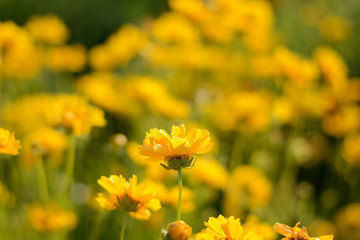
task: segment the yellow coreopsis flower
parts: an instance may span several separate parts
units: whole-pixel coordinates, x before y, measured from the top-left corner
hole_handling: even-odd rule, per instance
[[[112,175],[108,178],[103,175],[98,181],[99,185],[106,189],[110,195],[106,195],[99,193],[96,199],[100,206],[109,210],[118,209],[121,211],[129,213],[132,217],[138,219],[145,220],[149,219],[151,214],[149,209],[156,211],[160,209],[161,207],[160,201],[156,198],[154,192],[148,186],[143,183],[137,184],[137,176],[133,175],[127,183],[125,178],[121,176]]]
[[[23,143],[23,148],[21,154],[21,158],[27,166],[32,166],[36,164],[36,159],[39,155],[39,153],[42,158],[46,158],[51,164],[55,165],[59,164],[62,160],[62,154],[66,147],[67,143],[67,139],[65,135],[59,132],[54,129],[47,127],[41,127],[25,136]]]
[[[56,71],[63,71],[78,72],[83,70],[85,66],[86,62],[86,49],[82,45],[78,44],[68,45],[56,47],[50,49],[48,55],[48,64],[50,68]]]
[[[288,226],[284,224],[279,223],[275,223],[274,228],[278,233],[285,236],[282,240],[294,240],[292,239],[301,240],[331,240],[335,237],[332,235],[328,235],[317,237],[311,237],[309,236],[305,227],[301,228],[300,228],[297,226],[301,223],[299,221],[293,228]]]
[[[29,21],[25,24],[27,29],[35,40],[49,44],[60,44],[65,42],[69,37],[70,33],[66,26],[64,22],[56,16],[51,14],[44,16],[35,16],[31,17]]]
[[[50,205],[42,206],[35,204],[29,206],[28,213],[28,218],[33,228],[38,231],[43,232],[66,231],[72,230],[76,227],[77,223],[77,218],[75,214],[70,211],[66,211],[61,209],[54,205]]]
[[[20,153],[18,151],[20,147],[20,141],[15,139],[14,133],[12,133],[6,129],[0,128],[0,153],[1,153],[12,155],[16,155]]]
[[[148,160],[155,161],[165,161],[170,169],[177,169],[184,167],[189,167],[193,162],[192,154],[203,154],[208,152],[213,148],[213,143],[207,130],[193,128],[187,134],[183,124],[179,126],[172,126],[172,130],[171,137],[165,130],[156,128],[150,129],[150,133],[147,133],[142,146],[140,146],[140,153],[148,157]]]
[[[53,105],[51,109],[47,113],[47,118],[49,125],[54,126],[59,126],[68,129],[77,136],[87,134],[89,133],[92,127],[101,127],[105,126],[106,122],[104,116],[104,112],[100,109],[89,104],[88,104],[86,100],[80,96],[64,94],[56,96],[53,100]]]
[[[223,240],[253,240],[262,239],[252,232],[246,231],[244,229],[240,222],[239,218],[236,219],[232,216],[226,218],[220,214],[217,218],[210,217],[208,221],[204,223],[207,228],[203,231],[212,237],[212,238],[209,237],[204,239]]]

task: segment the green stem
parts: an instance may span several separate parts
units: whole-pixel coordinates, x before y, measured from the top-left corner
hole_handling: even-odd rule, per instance
[[[124,218],[121,229],[120,240],[124,240],[125,227],[127,219],[127,213],[123,214],[125,215]]]
[[[182,174],[181,169],[180,167],[178,171],[179,181],[178,179],[179,187],[178,203],[177,216],[177,220],[181,220],[181,211],[182,195]]]
[[[67,190],[70,191],[73,179],[73,175],[75,159],[76,140],[76,138],[74,134],[71,134],[69,137],[69,146],[68,150],[67,157],[66,169],[65,169],[67,177],[68,183],[68,185]]]
[[[37,153],[37,168],[39,176],[38,180],[39,182],[40,198],[41,196],[42,201],[47,202],[49,201],[49,197],[47,179],[46,174],[43,162],[43,159],[41,154],[39,150]]]

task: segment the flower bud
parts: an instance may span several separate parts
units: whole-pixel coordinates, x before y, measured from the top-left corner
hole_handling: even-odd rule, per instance
[[[187,224],[183,221],[179,220],[181,221],[176,221],[171,223],[168,225],[168,229],[163,233],[163,240],[188,240],[191,234],[192,230],[192,228]]]

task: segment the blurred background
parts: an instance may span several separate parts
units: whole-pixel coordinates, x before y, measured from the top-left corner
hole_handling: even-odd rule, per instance
[[[1,155],[0,196],[0,233],[4,232],[6,239],[118,239],[124,213],[101,209],[94,200],[97,193],[105,191],[96,183],[100,177],[121,174],[127,178],[134,174],[157,190],[163,208],[146,221],[130,219],[126,227],[126,239],[160,239],[161,228],[175,219],[177,202],[177,174],[165,170],[158,164],[149,164],[137,151],[149,129],[156,127],[170,132],[172,124],[208,129],[215,143],[214,151],[198,159],[194,168],[184,171],[183,217],[193,229],[193,240],[205,239],[195,234],[205,228],[203,222],[219,215],[240,217],[242,224],[265,240],[281,239],[271,227],[277,221],[293,227],[299,220],[307,228],[311,237],[334,233],[336,239],[356,240],[360,239],[360,78],[360,0],[137,0],[132,1],[98,0],[0,0],[0,127],[13,131],[22,146],[17,156]],[[72,157],[74,161],[73,178],[67,170]]]

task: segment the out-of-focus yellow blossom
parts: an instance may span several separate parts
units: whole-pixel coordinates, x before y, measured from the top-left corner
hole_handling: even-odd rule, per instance
[[[106,195],[99,193],[96,199],[100,206],[109,210],[118,209],[126,213],[128,213],[134,218],[144,220],[149,219],[151,213],[149,209],[156,211],[160,209],[161,207],[159,199],[155,198],[155,194],[152,188],[143,183],[137,184],[137,175],[133,175],[128,182],[121,176],[112,175],[108,178],[103,175],[98,181],[99,185],[101,185],[110,195]]]
[[[127,153],[132,160],[137,164],[141,166],[147,166],[149,163],[149,161],[147,161],[147,157],[139,153],[139,145],[138,143],[134,141],[130,141],[126,146],[126,149]]]
[[[32,131],[42,126],[46,125],[46,121],[45,114],[47,110],[51,108],[51,99],[50,95],[40,94],[42,95],[36,95],[26,96],[19,99],[11,103],[4,105],[1,113],[4,124],[8,125],[15,129],[21,134],[27,133]],[[23,120],[26,119],[26,121]]]
[[[199,41],[200,35],[197,29],[193,26],[191,22],[181,15],[180,14],[169,12],[171,13],[166,13],[157,18],[154,22],[152,28],[152,32],[155,38],[165,43],[192,44]]]
[[[283,124],[288,124],[293,122],[296,118],[298,114],[291,100],[285,97],[281,97],[275,100],[274,100],[272,108],[273,108],[272,112],[276,120]]]
[[[83,75],[77,82],[77,89],[87,97],[92,102],[108,111],[121,115],[130,116],[138,114],[140,112],[139,105],[135,102],[130,93],[130,92],[120,80],[121,80],[113,74],[106,72],[96,72],[91,74]]]
[[[201,154],[208,153],[213,148],[213,143],[207,130],[192,128],[187,134],[183,124],[179,126],[172,125],[171,137],[166,131],[162,129],[153,128],[147,133],[142,146],[140,146],[140,153],[148,157],[148,160],[157,162],[158,161],[165,161],[169,167],[176,169],[183,167],[188,167],[192,162],[192,154]]]
[[[201,22],[209,18],[210,12],[203,1],[201,0],[168,0],[169,4],[172,9],[181,13],[185,15],[191,19],[196,22]]]
[[[217,1],[219,6],[219,11],[214,14],[220,15],[220,19],[225,22],[225,25],[232,29],[244,34],[244,43],[252,50],[264,50],[268,49],[272,45],[269,32],[270,32],[273,24],[273,12],[270,4],[266,1],[261,0],[249,1],[239,1],[228,0],[224,1]]]
[[[14,23],[10,21],[0,22],[0,67],[0,76],[3,75],[10,78],[28,79],[33,77],[37,74],[40,69],[42,62],[42,55],[40,51],[35,48],[33,41],[28,33],[24,29],[19,27]]]
[[[166,240],[188,240],[191,234],[192,230],[192,228],[187,224],[183,221],[179,220],[180,221],[176,221],[169,224],[168,227],[167,231],[163,233],[163,239]]]
[[[349,80],[348,85],[348,89],[346,95],[343,97],[345,97],[345,101],[352,102],[360,101],[360,93],[359,95],[360,89],[360,78],[353,78]]]
[[[104,112],[100,109],[96,107],[89,105],[87,101],[83,98],[77,95],[63,94],[53,97],[55,98],[50,109],[47,112],[47,120],[50,126],[54,126],[63,127],[71,132],[77,136],[88,134],[91,130],[92,127],[101,127],[105,126],[106,122],[104,116]]]
[[[64,22],[55,15],[50,14],[43,16],[34,16],[30,18],[27,22],[25,26],[35,40],[45,43],[50,44],[62,44],[70,37],[70,32],[67,28]]]
[[[241,225],[239,217],[236,219],[232,216],[226,218],[220,214],[217,218],[210,217],[208,221],[204,223],[207,228],[205,229],[205,233],[210,234],[211,238],[206,237],[203,239],[222,240],[261,240],[261,238],[254,233],[245,229]]]
[[[15,200],[15,198],[13,194],[9,192],[9,191],[4,184],[0,181],[0,206],[6,207],[7,206],[12,206]]]
[[[230,53],[221,48],[217,46],[212,45],[208,46],[200,45],[183,45],[174,47],[155,46],[152,52],[149,56],[150,60],[155,66],[165,67],[177,67],[189,69],[217,71],[224,72],[238,73],[243,71],[242,64],[243,66],[243,59],[240,55],[233,52]],[[207,60],[212,59],[211,62]]]
[[[272,56],[263,54],[258,54],[251,56],[250,62],[251,66],[251,73],[256,77],[262,78],[266,78],[275,77],[280,75],[280,69],[276,60]]]
[[[49,67],[57,71],[63,71],[78,72],[83,70],[85,66],[86,60],[86,50],[82,45],[78,44],[73,45],[54,47],[49,50],[48,63]]]
[[[339,239],[355,240],[360,238],[360,222],[358,221],[360,213],[360,204],[358,203],[352,203],[347,205],[338,211],[335,217],[335,221],[337,229],[338,229]]]
[[[348,105],[343,106],[335,112],[329,114],[325,116],[322,120],[322,125],[325,132],[332,136],[339,137],[352,133],[356,132],[360,127],[360,107],[354,104]]]
[[[270,123],[270,103],[271,99],[268,94],[260,92],[252,91],[244,91],[231,94],[227,96],[213,108],[213,118],[216,124],[220,128],[227,130],[238,130],[246,132],[259,132],[263,131],[267,129]]]
[[[158,181],[163,181],[177,178],[177,172],[173,171],[169,171],[164,168],[160,167],[158,167],[158,163],[154,162],[150,162],[147,160],[145,160],[149,163],[146,166],[145,173],[144,173],[147,178],[152,179]]]
[[[347,39],[352,33],[352,31],[351,22],[347,19],[345,17],[341,16],[330,15],[321,20],[319,27],[319,30],[321,35],[325,40],[332,41],[339,41]]]
[[[28,211],[27,213],[29,222],[34,229],[41,232],[50,232],[69,231],[75,228],[77,224],[77,217],[73,212],[60,209],[60,208],[52,204],[47,205],[43,206],[37,204],[33,204],[28,207]]]
[[[263,222],[260,221],[259,218],[254,215],[249,215],[248,217],[247,215],[246,221],[243,225],[247,230],[253,232],[264,240],[272,240],[276,239],[276,233],[272,227],[272,226],[267,223]]]
[[[15,139],[14,133],[12,133],[8,130],[1,128],[0,129],[0,153],[5,154],[14,155],[18,155],[19,153],[20,145],[20,141]]]
[[[300,88],[308,88],[312,86],[318,78],[319,74],[318,68],[315,63],[302,57],[297,54],[292,52],[285,47],[281,46],[276,48],[274,52],[274,56],[277,61],[279,65],[283,75],[291,80],[294,84]]]
[[[165,85],[159,80],[147,77],[134,77],[129,80],[130,85],[129,90],[135,99],[139,100],[140,102],[149,107],[152,112],[172,118],[180,119],[186,117],[189,113],[190,109],[189,105],[185,102],[181,100],[176,99],[169,94],[167,90]]]
[[[352,134],[345,137],[344,140],[342,147],[342,153],[343,155],[345,160],[352,165],[357,166],[355,167],[360,167],[360,134],[358,133],[356,134]]]
[[[322,117],[327,113],[337,108],[337,102],[335,97],[333,93],[327,89],[322,88],[318,89],[300,89],[293,85],[284,84],[284,91],[285,95],[289,100],[291,105],[296,106],[293,108],[297,110],[297,115],[301,116]],[[303,96],[300,99],[299,96]]]
[[[336,231],[336,226],[334,222],[326,220],[322,220],[320,219],[318,220],[317,220],[310,225],[309,228],[314,235],[324,235],[330,233],[335,233]]]
[[[224,209],[226,213],[236,216],[240,216],[242,214],[242,210],[250,208],[260,207],[265,205],[271,200],[273,191],[271,183],[260,169],[252,166],[237,166],[233,171],[230,178],[225,195]]]
[[[345,62],[339,54],[332,49],[327,47],[318,47],[314,52],[314,57],[319,67],[327,82],[332,88],[332,90],[336,93],[338,97],[342,98],[346,94],[347,88],[347,77],[348,69]]]
[[[284,224],[277,223],[274,225],[274,229],[280,234],[284,236],[283,240],[291,240],[295,239],[300,240],[331,240],[335,237],[332,235],[328,235],[317,237],[311,237],[309,236],[305,227],[301,228],[300,228],[297,226],[301,223],[299,221],[293,228],[288,226]]]
[[[196,160],[196,164],[188,171],[186,172],[189,177],[191,180],[191,182],[199,182],[204,183],[208,185],[217,189],[224,189],[228,181],[228,173],[227,171],[221,164],[214,160],[209,158],[208,158],[201,157]]]
[[[21,153],[21,158],[25,164],[29,166],[33,166],[36,162],[36,158],[40,156],[37,155],[41,154],[41,157],[46,159],[51,162],[51,164],[55,165],[59,164],[62,159],[62,154],[65,149],[67,145],[67,140],[66,136],[49,127],[42,127],[30,133],[24,138],[23,145],[23,149]]]
[[[90,50],[90,64],[94,70],[110,70],[116,67],[124,64],[137,55],[147,42],[147,36],[141,30],[134,26],[130,25],[123,25],[118,31],[114,33],[108,38],[104,44],[96,46]]]
[[[162,182],[147,181],[146,183],[155,193],[156,191],[156,196],[158,197],[162,204],[172,206],[175,210],[178,206],[178,194],[179,190],[177,186],[167,190],[166,186],[161,183]],[[193,197],[194,199],[193,193],[190,189],[186,187],[182,187],[182,202],[181,204],[183,213],[184,212],[189,212],[193,210],[194,208],[194,202]]]

